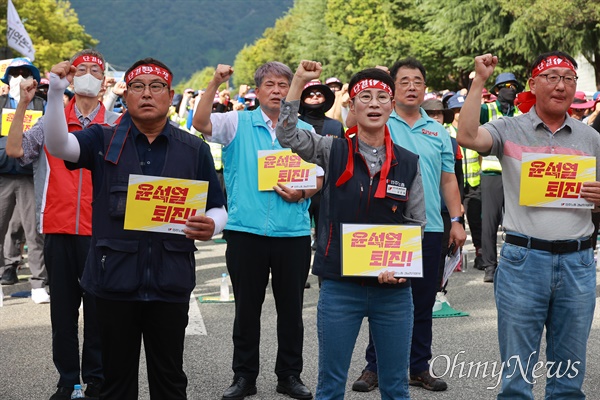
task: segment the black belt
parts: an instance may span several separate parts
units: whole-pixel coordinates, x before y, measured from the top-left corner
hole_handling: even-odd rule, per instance
[[[591,248],[592,246],[592,242],[591,238],[580,240],[567,240],[549,241],[530,237],[532,238],[511,235],[507,234],[505,238],[505,242],[511,244],[522,247],[551,252],[555,254],[561,254],[574,252]]]

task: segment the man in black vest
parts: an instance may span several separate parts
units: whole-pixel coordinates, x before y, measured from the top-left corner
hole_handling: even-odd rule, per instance
[[[33,179],[33,169],[31,164],[21,167],[16,160],[8,157],[5,152],[7,137],[3,136],[0,140],[0,285],[11,285],[18,282],[17,269],[21,259],[21,248],[15,239],[22,235],[15,233],[22,224],[28,248],[28,262],[31,273],[32,300],[36,303],[47,303],[51,300],[45,289],[47,275],[43,255],[43,236],[36,230],[35,207],[35,199]],[[9,94],[0,96],[0,106],[4,109],[16,109],[20,96],[20,83],[26,79],[34,79],[40,83],[40,71],[26,58],[15,58],[8,66],[2,81],[10,86]],[[44,100],[37,96],[27,106],[28,110],[44,111]],[[8,232],[10,240],[4,240]],[[5,250],[4,246],[5,242],[9,245]]]
[[[183,369],[183,352],[190,297],[195,285],[194,239],[206,241],[223,229],[227,219],[223,194],[218,182],[209,146],[200,139],[171,125],[166,117],[175,91],[171,90],[172,74],[169,68],[158,60],[147,58],[134,63],[125,74],[127,89],[123,96],[129,108],[116,127],[105,127],[97,124],[69,134],[62,105],[63,91],[73,79],[77,69],[68,62],[57,64],[51,69],[45,129],[45,144],[51,154],[65,160],[68,168],[86,168],[91,170],[94,190],[92,216],[92,240],[81,283],[83,289],[95,295],[102,340],[102,356],[105,380],[99,399],[137,399],[140,346],[143,336],[151,399],[186,399],[187,378]],[[182,235],[124,229],[125,205],[130,174],[209,181],[206,205],[206,215],[188,216]]]

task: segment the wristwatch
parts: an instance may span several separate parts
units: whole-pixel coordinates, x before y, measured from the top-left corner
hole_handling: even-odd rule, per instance
[[[300,199],[296,202],[300,204],[304,202],[306,198],[306,193],[304,189],[301,190],[302,195]]]
[[[457,216],[459,217],[453,217],[449,220],[452,222],[458,222],[462,224],[464,222],[464,218],[461,216]]]

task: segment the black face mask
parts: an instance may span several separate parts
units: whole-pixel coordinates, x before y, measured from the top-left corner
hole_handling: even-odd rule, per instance
[[[516,97],[516,90],[511,88],[506,88],[506,87],[500,89],[497,96],[498,96],[498,100],[502,103],[508,103],[513,104]]]

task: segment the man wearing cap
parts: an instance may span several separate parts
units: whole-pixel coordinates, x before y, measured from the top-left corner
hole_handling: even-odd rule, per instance
[[[326,116],[326,112],[332,108],[336,99],[334,92],[330,89],[331,85],[324,85],[318,79],[307,83],[302,91],[299,109],[300,114],[299,119],[313,126],[316,133],[322,136],[330,136],[340,138],[344,138],[344,128],[341,122]],[[309,216],[314,220],[316,228],[318,226],[320,205],[321,201],[321,194],[318,192],[311,197],[311,203],[309,209]],[[314,251],[316,249],[318,230],[319,229],[315,228],[315,232],[314,239],[311,246]],[[307,281],[307,287],[311,286]]]
[[[208,240],[222,229],[227,219],[223,196],[218,183],[208,145],[198,138],[171,125],[166,117],[174,94],[171,85],[173,77],[169,68],[158,60],[147,58],[133,64],[125,73],[126,90],[123,96],[129,108],[114,128],[95,124],[70,134],[61,101],[64,90],[78,75],[79,68],[68,62],[56,64],[51,71],[45,127],[45,143],[48,151],[54,156],[64,159],[69,169],[85,168],[92,171],[93,194],[91,242],[81,283],[84,290],[95,295],[102,345],[102,359],[105,379],[99,399],[137,399],[140,346],[143,337],[151,398],[164,399],[186,399],[187,378],[183,368],[183,355],[185,332],[188,321],[190,295],[195,286],[194,240]],[[205,215],[193,215],[186,219],[183,235],[123,229],[129,178],[131,174],[209,181]],[[164,196],[167,190],[153,188],[154,196]]]
[[[23,120],[25,109],[36,89],[35,81],[22,85],[21,96],[8,137],[7,150],[8,155],[16,158],[21,165],[32,163],[35,167],[34,176],[38,225],[39,231],[45,235],[44,255],[48,271],[52,300],[50,308],[51,314],[53,360],[59,374],[58,388],[51,400],[69,399],[74,385],[80,383],[80,377],[87,386],[85,392],[88,397],[98,397],[103,379],[100,341],[94,296],[90,292],[83,292],[79,283],[83,272],[92,234],[92,180],[90,171],[85,169],[69,170],[65,167],[64,161],[48,154],[44,147],[45,116],[41,118],[30,130],[23,132]],[[70,131],[77,131],[93,124],[112,126],[116,124],[119,114],[106,110],[97,97],[104,80],[105,65],[103,56],[95,50],[87,49],[75,54],[65,65],[72,65],[76,70],[73,81],[75,96],[64,110]],[[83,300],[84,325],[83,350],[81,354],[81,369],[79,362],[80,357],[78,333],[79,308]]]
[[[556,51],[540,55],[532,64],[529,97],[534,106],[525,115],[495,120],[480,126],[476,116],[483,86],[496,67],[499,58],[489,53],[475,58],[476,75],[464,105],[459,125],[458,140],[461,145],[479,151],[482,155],[495,154],[502,164],[507,207],[503,224],[506,234],[494,282],[494,287],[498,318],[498,339],[503,370],[499,399],[533,399],[532,389],[535,379],[546,378],[546,399],[585,399],[582,387],[586,370],[586,350],[596,302],[596,267],[590,236],[594,232],[589,208],[557,208],[522,205],[519,194],[532,190],[530,174],[539,175],[538,170],[521,171],[526,161],[524,155],[529,152],[528,160],[539,165],[548,154],[566,157],[593,157],[600,160],[600,136],[591,128],[574,120],[567,113],[576,91],[577,77],[575,60],[565,53]],[[567,197],[582,197],[597,209],[600,204],[600,164],[596,160],[594,181],[583,182],[579,193],[567,193]],[[540,344],[545,327],[546,333],[546,364],[538,363]],[[554,166],[550,166],[544,174],[551,174]],[[536,190],[545,193],[547,188],[543,187]],[[540,375],[540,365],[546,373]]]
[[[11,218],[15,219],[10,225],[15,231],[22,225],[28,248],[28,264],[32,275],[30,279],[31,287],[31,298],[36,303],[48,303],[50,299],[45,287],[47,279],[47,274],[43,254],[44,241],[42,235],[36,229],[36,213],[33,174],[33,167],[30,163],[22,166],[13,159],[8,157],[6,151],[8,137],[0,137],[0,285],[11,285],[18,282],[17,269],[21,261],[21,245],[15,240],[22,235],[8,231]],[[2,81],[10,86],[9,94],[0,96],[0,108],[15,109],[19,103],[21,91],[20,83],[28,79],[40,82],[40,72],[27,58],[15,58],[8,66]],[[23,107],[23,111],[27,110],[44,111],[44,102],[42,98],[32,95],[29,101]],[[3,248],[6,241],[10,244],[9,248]],[[8,232],[10,239],[5,241]]]
[[[482,223],[482,259],[481,268],[485,270],[483,282],[493,282],[497,263],[497,236],[498,228],[502,221],[504,202],[504,197],[502,181],[502,167],[496,156],[490,155],[482,158],[481,169],[481,191]],[[497,96],[496,101],[482,104],[480,110],[480,124],[506,117],[511,117],[521,114],[519,110],[514,104],[517,93],[521,92],[522,86],[517,80],[513,73],[508,72],[499,74],[491,91]]]
[[[466,148],[462,148],[464,159],[463,165],[464,187],[464,204],[465,212],[471,233],[472,240],[475,250],[474,268],[481,270],[485,269],[482,265],[482,229],[481,206],[481,156],[475,151]],[[452,110],[453,114],[453,119],[451,123],[446,125],[446,127],[452,137],[456,138],[461,109],[464,103],[465,96],[458,94],[454,94],[448,101],[448,108]]]
[[[233,331],[234,350],[232,367],[234,374],[233,382],[223,393],[223,400],[241,399],[257,393],[256,380],[259,375],[260,318],[266,287],[270,278],[277,309],[278,322],[277,327],[278,347],[275,369],[277,380],[276,391],[297,399],[312,399],[312,394],[300,378],[303,367],[303,328],[302,313],[304,289],[310,266],[311,256],[310,239],[309,198],[321,188],[323,178],[317,178],[317,189],[295,190],[279,183],[270,191],[258,191],[259,150],[284,149],[277,139],[275,131],[281,108],[281,100],[287,95],[293,75],[289,67],[279,62],[266,62],[255,71],[256,96],[261,106],[250,112],[211,113],[211,98],[221,84],[231,77],[233,70],[229,65],[219,64],[194,115],[194,127],[209,140],[223,144],[224,174],[230,218],[226,227],[227,241],[226,263],[232,282],[235,300],[235,317]],[[313,129],[309,124],[299,120],[298,128]]]

